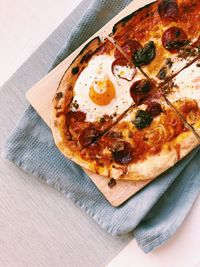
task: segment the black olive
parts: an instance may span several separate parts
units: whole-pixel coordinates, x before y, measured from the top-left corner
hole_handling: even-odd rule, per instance
[[[153,119],[153,117],[147,112],[142,110],[138,110],[136,114],[135,120],[133,122],[136,127],[140,130],[141,130],[149,126],[151,123]]]
[[[157,77],[161,80],[165,80],[165,79],[167,75],[166,69],[164,66],[163,69],[162,67],[157,75]]]
[[[136,51],[133,56],[133,61],[135,65],[136,66],[138,67],[144,65],[148,65],[155,57],[156,53],[155,46],[153,41],[151,41],[142,48]]]
[[[173,63],[171,59],[172,58],[167,58],[166,60],[166,64],[170,69],[172,67]]]

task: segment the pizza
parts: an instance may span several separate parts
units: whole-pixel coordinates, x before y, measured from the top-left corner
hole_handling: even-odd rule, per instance
[[[113,26],[113,32],[103,40],[98,36],[87,44],[73,61],[64,74],[59,84],[53,103],[51,118],[51,127],[55,143],[60,151],[68,158],[88,170],[108,178],[118,180],[149,180],[155,178],[165,171],[173,166],[200,144],[200,18],[200,2],[196,0],[161,0],[152,3],[127,16]]]
[[[174,76],[184,68],[192,63],[195,58],[199,55],[200,35],[200,25],[199,21],[200,17],[200,2],[196,0],[162,0],[153,3],[131,14],[117,23],[113,28],[113,38],[122,49],[130,56],[134,63],[134,64],[143,69],[147,75],[159,84],[165,82],[170,76]],[[131,49],[127,42],[131,42]],[[136,49],[136,53],[132,53],[134,49]],[[138,49],[138,45],[140,45],[141,49]]]

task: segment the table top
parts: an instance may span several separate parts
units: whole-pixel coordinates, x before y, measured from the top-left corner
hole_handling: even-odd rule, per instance
[[[197,202],[188,218],[178,234],[163,247],[148,255],[143,254],[132,239],[132,234],[120,237],[112,237],[95,224],[90,218],[75,206],[61,194],[38,179],[24,172],[10,163],[0,159],[0,242],[0,266],[59,266],[82,267],[104,266],[109,263],[109,267],[126,266],[132,266],[133,261],[139,267],[144,265],[158,267],[170,266],[193,267],[199,263],[198,242],[200,238],[197,230],[200,220],[200,198]],[[3,142],[15,125],[28,105],[24,95],[26,91],[45,75],[56,54],[64,43],[65,35],[63,29],[70,28],[73,21],[80,17],[91,0],[83,0],[78,10],[75,10],[66,20],[65,18],[82,0],[67,1],[63,0],[53,1],[42,0],[38,1],[28,1],[18,0],[15,8],[12,0],[3,0],[0,4],[0,18],[3,25],[1,35],[0,65],[1,75],[0,84],[6,83],[0,90],[0,104],[1,108],[0,119],[0,148],[2,149]],[[55,28],[56,30],[44,43],[44,41]],[[111,259],[115,257],[122,249],[122,252],[110,263]],[[174,266],[169,260],[170,258],[174,260]],[[65,21],[58,27],[60,21]],[[14,73],[20,66],[20,70]],[[42,45],[35,51],[40,44]]]

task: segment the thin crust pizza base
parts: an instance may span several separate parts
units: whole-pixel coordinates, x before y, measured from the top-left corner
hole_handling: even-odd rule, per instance
[[[168,147],[164,147],[159,154],[152,156],[150,156],[142,162],[135,163],[128,166],[128,174],[120,176],[122,173],[121,169],[112,168],[109,170],[105,168],[98,169],[98,173],[97,174],[111,178],[123,180],[130,180],[134,181],[143,180],[150,180],[154,179],[161,174],[173,166],[191,152],[198,144],[198,140],[192,132],[184,132],[177,137],[173,142],[175,147],[169,149]],[[84,168],[91,171],[96,172],[95,166],[92,162],[90,163],[81,159],[79,155],[78,155],[72,160]],[[180,145],[179,150],[175,149],[176,145]]]
[[[123,177],[124,180],[144,180],[153,179],[161,174],[173,166],[187,155],[198,145],[198,141],[194,134],[190,132],[190,133],[187,132],[182,134],[176,139],[176,143],[181,145],[180,146],[180,150],[177,154],[177,150],[175,148],[170,151],[166,151],[164,148],[158,155],[150,157],[143,162],[139,164],[135,164],[130,166],[129,174],[128,175]]]

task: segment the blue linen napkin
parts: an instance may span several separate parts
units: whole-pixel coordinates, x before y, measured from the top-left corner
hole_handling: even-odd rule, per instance
[[[112,207],[102,195],[81,168],[63,156],[54,145],[51,131],[34,110],[31,105],[26,111],[22,118],[7,140],[4,147],[3,157],[28,172],[43,179],[47,183],[53,186],[62,192],[73,202],[93,218],[100,226],[113,235],[119,235],[127,233],[134,230],[134,234],[141,249],[146,253],[161,245],[173,235],[181,225],[198,195],[200,188],[200,172],[198,164],[200,161],[200,154],[199,147],[195,150],[183,160],[163,174],[153,182],[121,206],[117,208]],[[131,1],[125,0],[113,0],[105,1],[93,0],[80,21],[73,29],[67,39],[66,44],[55,60],[53,68],[69,54],[108,21]]]

